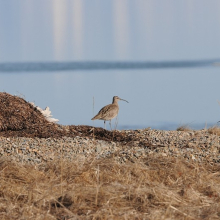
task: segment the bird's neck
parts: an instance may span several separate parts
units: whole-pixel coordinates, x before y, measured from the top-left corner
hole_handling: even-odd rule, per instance
[[[118,100],[113,100],[112,104],[117,105],[118,105]]]

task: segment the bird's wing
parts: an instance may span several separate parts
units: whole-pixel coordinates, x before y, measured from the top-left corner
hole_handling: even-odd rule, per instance
[[[92,120],[95,119],[101,119],[105,118],[108,114],[110,107],[112,104],[111,104],[104,106],[98,113],[98,114],[92,118]]]

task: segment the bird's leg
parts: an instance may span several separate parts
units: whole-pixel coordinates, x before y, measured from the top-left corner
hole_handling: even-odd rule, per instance
[[[106,122],[104,119],[104,129],[106,129],[105,121]]]
[[[111,123],[111,119],[109,122],[111,130],[112,130]]]

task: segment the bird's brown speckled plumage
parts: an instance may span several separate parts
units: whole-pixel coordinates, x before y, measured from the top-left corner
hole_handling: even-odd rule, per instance
[[[102,108],[98,113],[98,114],[91,119],[92,120],[97,120],[95,119],[104,120],[104,124],[105,126],[105,121],[110,121],[110,127],[111,125],[111,119],[115,118],[118,115],[119,109],[118,101],[121,100],[128,102],[128,101],[125,100],[118,97],[119,96],[114,96],[113,99],[112,104],[107,105]]]

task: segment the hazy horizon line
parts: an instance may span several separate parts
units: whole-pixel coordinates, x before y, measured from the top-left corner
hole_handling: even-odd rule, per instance
[[[162,61],[61,61],[39,62],[4,62],[0,63],[0,72],[21,72],[44,71],[64,71],[85,70],[106,70],[119,69],[117,70],[124,69],[151,69],[174,68],[189,68],[207,66],[220,66],[220,59],[205,59],[201,60],[196,60]]]

